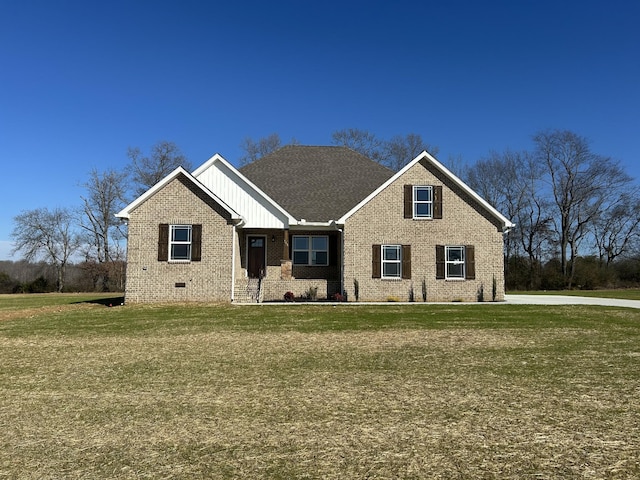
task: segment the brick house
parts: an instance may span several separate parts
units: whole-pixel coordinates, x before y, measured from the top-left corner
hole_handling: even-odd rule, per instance
[[[285,293],[322,299],[345,293],[348,301],[424,300],[431,301],[459,301],[498,300],[504,299],[503,235],[514,225],[425,151],[397,173],[345,147],[288,146],[237,170],[218,154],[191,173],[179,167],[116,215],[129,223],[126,302],[195,301],[248,302],[282,300]]]

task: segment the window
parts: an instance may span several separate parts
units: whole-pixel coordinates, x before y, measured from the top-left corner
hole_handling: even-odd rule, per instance
[[[404,218],[409,219],[443,219],[442,185],[412,185],[408,184],[404,186]]]
[[[436,278],[441,279],[454,280],[475,279],[475,251],[474,246],[470,245],[462,246],[450,246],[436,245]]]
[[[201,260],[202,225],[198,224],[188,225],[189,224],[179,225],[159,224],[158,249],[158,261],[196,262]]]
[[[372,245],[372,278],[393,279],[411,279],[411,245],[381,245]]]
[[[295,235],[292,241],[292,255],[293,265],[327,266],[329,259],[329,245],[328,236],[299,236]]]
[[[433,188],[430,186],[413,186],[413,218],[433,218]]]
[[[465,248],[462,246],[445,246],[446,268],[446,279],[465,279]]]
[[[187,261],[191,260],[191,250],[192,230],[191,225],[171,225],[170,240],[170,260],[175,261],[185,260]]]
[[[401,262],[401,245],[382,245],[382,278],[401,278],[402,265]]]

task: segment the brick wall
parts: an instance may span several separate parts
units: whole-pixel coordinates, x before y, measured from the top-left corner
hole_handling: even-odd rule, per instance
[[[179,176],[130,213],[127,259],[127,281],[125,295],[126,301],[130,303],[192,301],[231,301],[233,227],[229,219],[229,214],[211,199],[196,188],[184,177]],[[158,261],[158,227],[160,223],[175,224],[202,224],[202,258],[201,262],[175,263]]]
[[[498,222],[487,214],[475,201],[429,164],[416,163],[403,176],[393,183],[347,220],[345,227],[345,260],[344,281],[349,300],[355,300],[354,279],[359,283],[359,301],[384,301],[391,298],[406,302],[413,288],[415,301],[422,301],[423,280],[426,287],[427,301],[477,301],[479,291],[483,288],[485,301],[491,301],[494,277],[497,288],[496,300],[504,300],[503,245],[503,236]],[[411,280],[372,279],[372,244],[411,244]],[[437,245],[474,245],[476,278],[472,280],[436,280],[435,250]],[[404,184],[421,185],[443,185],[443,219],[416,220],[403,218]]]

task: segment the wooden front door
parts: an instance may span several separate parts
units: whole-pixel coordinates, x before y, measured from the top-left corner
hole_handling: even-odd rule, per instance
[[[247,267],[247,274],[249,278],[259,278],[263,277],[265,273],[266,243],[265,237],[261,236],[248,236]]]

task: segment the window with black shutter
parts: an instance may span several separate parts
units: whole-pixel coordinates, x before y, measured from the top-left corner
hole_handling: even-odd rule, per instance
[[[386,245],[374,244],[372,247],[372,278],[393,279],[411,279],[411,245]]]
[[[201,261],[202,251],[202,224],[184,225],[159,224],[158,245],[158,261],[164,262],[167,261],[178,262]]]
[[[475,279],[475,249],[473,245],[462,246],[458,245],[450,246],[436,245],[436,279],[459,280],[468,280]]]
[[[411,219],[443,219],[443,201],[442,203],[443,190],[441,185],[414,185],[406,184],[404,187],[404,200],[403,204],[404,218]]]
[[[169,224],[159,224],[158,247],[158,261],[164,262],[168,260],[169,243]]]

